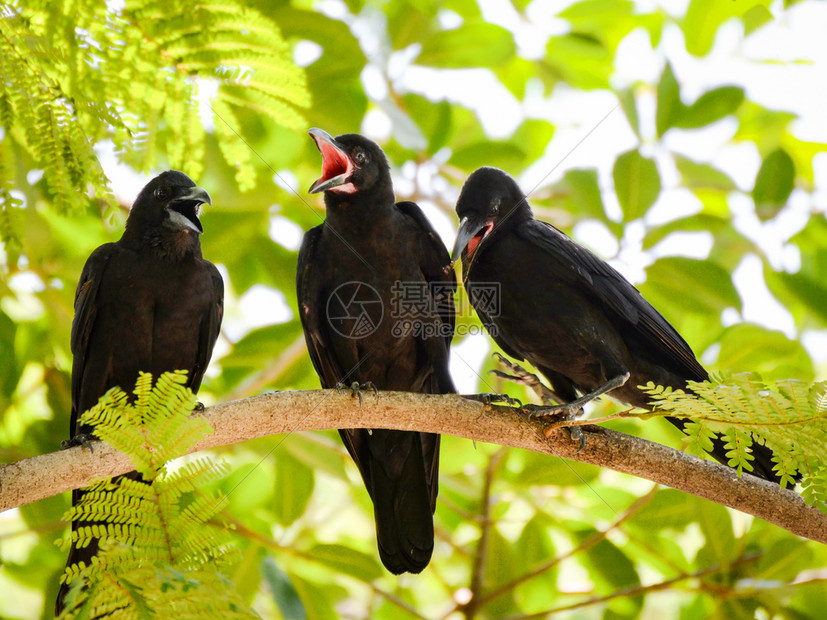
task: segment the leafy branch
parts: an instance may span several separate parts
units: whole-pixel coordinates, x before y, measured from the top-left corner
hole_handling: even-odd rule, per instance
[[[754,441],[768,447],[773,453],[777,471],[786,485],[793,485],[796,471],[803,475],[803,494],[808,503],[824,508],[827,497],[827,404],[827,382],[812,384],[794,380],[766,382],[753,373],[743,373],[707,382],[688,382],[689,392],[668,389],[649,383],[645,391],[652,396],[656,413],[687,419],[688,452],[700,455],[712,448],[712,437],[721,433],[726,443],[730,465],[740,471],[752,471],[750,447]]]
[[[236,181],[242,190],[254,187],[256,180],[249,147],[236,132],[242,128],[236,110],[248,109],[296,131],[305,124],[297,109],[309,106],[305,75],[292,61],[290,49],[273,20],[235,0],[212,4],[195,0],[173,3],[150,0],[129,0],[121,10],[99,0],[80,0],[58,3],[36,0],[7,3],[0,12],[0,123],[5,130],[0,169],[0,240],[14,239],[19,233],[16,222],[9,215],[12,196],[9,192],[21,184],[13,161],[23,152],[33,159],[31,167],[43,168],[43,190],[61,213],[79,210],[95,199],[114,209],[115,204],[93,146],[110,139],[123,160],[142,172],[158,166],[160,160],[197,178],[203,173],[207,133],[199,107],[207,94],[219,148],[229,164],[236,169]]]

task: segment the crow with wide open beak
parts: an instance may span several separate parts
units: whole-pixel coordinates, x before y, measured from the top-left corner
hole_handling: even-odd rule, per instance
[[[308,191],[312,194],[330,190],[339,192],[352,193],[356,191],[355,187],[349,180],[356,166],[342,144],[338,143],[331,135],[321,129],[311,128],[307,132],[314,140],[323,157],[322,174],[320,178],[315,181]]]
[[[182,193],[169,200],[165,208],[167,215],[166,225],[176,230],[186,230],[191,231],[199,235],[203,234],[203,228],[197,215],[202,204],[212,204],[208,192],[199,186],[194,186],[188,188]]]

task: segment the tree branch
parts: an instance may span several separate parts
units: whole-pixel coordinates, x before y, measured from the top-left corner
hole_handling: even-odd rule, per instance
[[[426,395],[403,392],[381,392],[378,397],[365,396],[363,406],[348,393],[339,394],[334,390],[280,392],[218,404],[203,413],[216,431],[199,443],[193,451],[223,446],[258,437],[300,431],[364,427],[421,431],[452,435],[505,446],[521,448],[605,467],[640,477],[740,510],[810,539],[827,544],[827,516],[807,505],[798,494],[747,474],[739,479],[734,471],[715,462],[702,460],[666,446],[599,427],[581,426],[586,435],[585,448],[579,452],[566,429],[555,429],[547,439],[544,434],[546,424],[541,420],[530,420],[507,407],[490,406],[455,395]],[[88,484],[91,480],[115,476],[133,469],[127,457],[106,444],[93,441],[94,455],[80,447],[39,456],[0,466],[0,511],[35,501]]]

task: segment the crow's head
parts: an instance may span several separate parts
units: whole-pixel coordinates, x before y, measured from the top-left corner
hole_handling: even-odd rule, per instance
[[[136,225],[146,230],[151,228],[154,232],[183,233],[200,235],[204,232],[198,216],[202,203],[211,204],[210,196],[203,188],[199,187],[184,173],[174,170],[169,170],[161,174],[148,183],[141,191],[133,204],[127,223],[127,229]]]
[[[387,159],[380,146],[371,140],[358,134],[344,134],[334,138],[321,129],[313,128],[307,131],[315,141],[322,155],[323,160],[321,177],[309,188],[309,193],[332,192],[339,195],[356,194],[363,192],[386,192],[390,186],[390,172]]]
[[[463,255],[470,266],[480,246],[490,238],[503,233],[518,223],[533,217],[526,197],[512,177],[503,171],[493,167],[482,167],[473,172],[464,183],[456,207],[457,214],[460,220],[457,236],[452,255],[452,265]]]

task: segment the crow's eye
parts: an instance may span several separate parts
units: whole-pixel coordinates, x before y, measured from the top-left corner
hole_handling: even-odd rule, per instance
[[[156,198],[161,201],[167,200],[168,194],[168,190],[165,186],[161,185],[156,188],[154,193]]]
[[[500,200],[499,199],[495,199],[492,203],[488,212],[492,215],[498,215],[499,211]]]
[[[354,163],[360,166],[366,163],[368,159],[365,153],[360,150],[356,150],[353,156]]]

